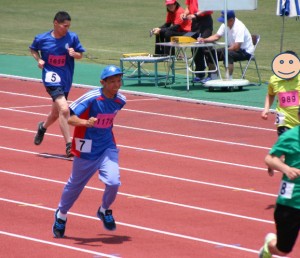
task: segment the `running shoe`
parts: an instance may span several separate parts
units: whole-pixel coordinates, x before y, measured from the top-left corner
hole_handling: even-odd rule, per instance
[[[66,224],[67,220],[65,221],[59,218],[57,218],[57,214],[59,210],[58,208],[55,213],[55,218],[54,223],[52,229],[52,230],[54,237],[59,238],[63,238],[64,236]]]
[[[207,77],[203,79],[202,78],[201,83],[203,83],[204,84],[209,81],[213,79],[211,77]]]
[[[112,214],[112,210],[107,210],[106,209],[105,214],[101,212],[100,211],[100,207],[97,212],[97,216],[103,223],[105,229],[111,231],[115,230],[116,228],[115,220],[114,219]]]
[[[265,238],[265,240],[264,244],[261,248],[259,252],[259,258],[272,258],[272,255],[269,250],[268,245],[271,241],[277,238],[275,234],[273,233],[268,233]]]
[[[46,130],[43,126],[44,122],[40,122],[38,125],[37,133],[36,134],[34,140],[34,144],[36,145],[40,145],[42,143]]]
[[[204,78],[194,77],[193,82],[194,83],[201,83],[201,82],[203,79]]]
[[[66,144],[66,155],[69,159],[69,157],[73,157],[74,155],[71,153],[71,149],[72,143],[70,142]]]

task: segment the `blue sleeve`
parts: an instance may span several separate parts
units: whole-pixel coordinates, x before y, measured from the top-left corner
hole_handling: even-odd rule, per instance
[[[29,47],[31,49],[35,51],[38,51],[39,49],[39,39],[37,35],[34,39],[34,41],[32,43]]]
[[[76,52],[85,52],[85,50],[81,44],[79,38],[76,33],[73,33],[73,46],[72,46]]]

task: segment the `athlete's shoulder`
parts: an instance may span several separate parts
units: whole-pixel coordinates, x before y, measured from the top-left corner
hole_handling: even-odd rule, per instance
[[[36,38],[42,40],[42,39],[46,39],[50,37],[52,38],[51,33],[51,31],[46,31],[48,32],[44,32],[36,35]]]
[[[118,92],[116,96],[116,99],[119,99],[122,103],[123,105],[126,104],[126,96],[119,92]]]
[[[68,31],[67,34],[69,37],[74,38],[78,38],[78,37],[77,33],[76,33],[72,31]]]
[[[80,104],[84,102],[92,102],[93,100],[98,98],[101,94],[99,90],[100,89],[94,89],[92,90],[91,90],[87,92],[80,97],[71,104],[70,103],[70,108],[73,109],[74,109]]]
[[[270,83],[278,83],[283,81],[285,80],[279,77],[274,74],[274,76],[273,74],[270,78]]]

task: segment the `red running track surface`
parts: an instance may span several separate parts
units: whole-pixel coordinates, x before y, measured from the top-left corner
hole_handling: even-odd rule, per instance
[[[122,185],[116,201],[112,207],[117,224],[117,230],[113,232],[105,231],[95,215],[103,194],[104,186],[95,174],[69,213],[65,239],[55,239],[51,231],[54,215],[63,187],[69,176],[73,161],[64,157],[64,143],[57,123],[49,128],[43,142],[39,147],[32,144],[37,127],[37,123],[44,120],[50,108],[51,102],[41,83],[4,78],[0,78],[1,115],[0,134],[0,174],[1,178],[0,223],[1,257],[26,257],[29,252],[31,257],[188,257],[227,257],[256,257],[265,236],[268,232],[274,232],[273,210],[281,176],[278,172],[273,178],[267,175],[264,163],[264,157],[277,138],[274,126],[274,116],[266,121],[261,120],[259,111],[243,110],[126,94],[127,104],[117,117],[115,121],[114,131],[119,148]],[[69,97],[71,102],[89,89],[83,88],[73,88]],[[300,257],[300,251],[297,245],[290,257]]]

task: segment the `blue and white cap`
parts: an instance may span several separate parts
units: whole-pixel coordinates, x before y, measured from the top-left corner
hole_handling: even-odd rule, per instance
[[[108,77],[116,75],[122,75],[123,73],[120,68],[114,65],[109,65],[105,67],[101,74],[100,78],[103,80],[107,78]]]

